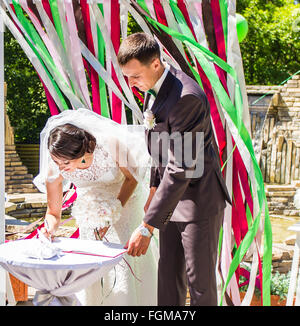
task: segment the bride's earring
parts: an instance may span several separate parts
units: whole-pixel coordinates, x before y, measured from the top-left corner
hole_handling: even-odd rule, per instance
[[[81,162],[82,163],[84,163],[82,164],[86,163],[85,159],[83,158]]]

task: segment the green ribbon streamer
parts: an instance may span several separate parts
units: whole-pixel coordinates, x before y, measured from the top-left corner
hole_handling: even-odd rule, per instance
[[[110,118],[108,102],[107,95],[106,85],[103,79],[99,75],[99,87],[100,97],[101,111],[101,115],[107,118]],[[105,64],[105,43],[100,29],[99,28],[98,24],[96,24],[97,28],[98,46],[98,60],[104,68]],[[103,6],[102,4],[98,4],[99,8],[103,15]]]
[[[253,223],[251,222],[253,222],[252,217],[252,216],[248,203],[246,206],[246,215],[248,226],[249,229],[251,227]]]
[[[261,100],[266,96],[270,94],[273,91],[269,91],[263,95],[259,98],[250,104],[254,105]],[[278,85],[279,86],[283,85],[285,83],[294,76],[300,73],[300,70],[297,71],[297,72],[287,78]]]
[[[60,20],[59,12],[58,9],[56,0],[49,0],[49,2],[53,19],[56,31],[63,46],[66,51],[65,45],[63,33],[62,26]]]
[[[222,292],[221,305],[225,291],[236,269],[256,236],[264,203],[266,203],[266,199],[262,174],[255,157],[251,138],[242,120],[242,98],[237,76],[235,70],[220,58],[199,44],[192,38],[188,37],[191,33],[179,9],[173,1],[169,1],[171,6],[177,19],[181,29],[184,34],[181,34],[146,16],[146,19],[157,28],[160,28],[171,36],[180,40],[192,48],[197,59],[209,79],[211,84],[215,91],[221,104],[238,130],[240,136],[250,155],[252,161],[254,176],[257,183],[257,191],[259,206],[259,211],[247,233],[236,252],[231,263],[226,282]],[[263,301],[264,305],[270,305],[270,279],[272,251],[272,234],[267,205],[265,205],[264,249],[264,254],[263,273],[264,277],[263,282]],[[236,97],[235,100],[235,107],[232,103],[227,93],[220,82],[218,77],[208,61],[215,63],[233,77],[236,83],[235,90]]]
[[[64,38],[62,24],[61,24],[59,12],[56,0],[49,0],[50,7],[52,15],[55,28],[55,29],[62,44],[64,50],[66,53],[66,48]],[[75,93],[74,86],[71,79],[69,79],[69,80],[73,93]]]
[[[242,102],[242,96],[241,91],[239,86],[238,77],[236,71],[222,59],[207,49],[196,42],[180,10],[174,1],[170,0],[170,6],[172,9],[180,27],[183,33],[182,34],[173,30],[172,31],[172,35],[191,47],[196,57],[201,65],[207,76],[210,75],[209,79],[213,79],[214,89],[217,87],[219,93],[223,94],[219,98],[222,105],[225,100],[226,104],[226,108],[230,108],[231,113],[235,115],[235,118],[238,122],[237,126],[239,131],[242,121],[242,114],[243,108],[241,104]],[[232,76],[236,84],[235,95],[236,104],[236,108],[232,104],[216,73],[211,72],[212,69],[209,62],[213,62]],[[159,27],[166,26],[156,22]],[[171,29],[167,27],[170,33]],[[237,110],[239,114],[236,113]]]
[[[47,59],[49,63],[53,68],[57,70],[48,51],[45,46],[35,29],[32,25],[24,15],[21,6],[15,1],[17,0],[12,0],[13,5],[15,9],[16,14],[20,22],[28,34],[35,43],[41,52]],[[43,61],[39,52],[31,42],[26,35],[24,35],[26,40],[31,48],[34,52],[44,68],[56,91],[58,95],[63,106],[62,109],[65,110],[69,108],[60,90],[52,76],[45,65]]]
[[[146,4],[145,0],[137,0],[138,5],[144,9],[149,15],[151,15],[149,10]]]
[[[219,4],[221,13],[224,36],[225,44],[225,50],[227,54],[227,47],[228,29],[228,5],[227,0],[219,0]]]
[[[228,156],[226,160],[222,166],[221,168],[221,172],[223,172],[224,169],[228,162],[232,156],[234,151],[235,150],[237,145],[235,144],[233,148]]]

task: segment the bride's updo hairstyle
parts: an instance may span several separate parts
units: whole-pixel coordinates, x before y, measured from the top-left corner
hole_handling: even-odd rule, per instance
[[[53,129],[50,133],[48,140],[48,148],[51,154],[58,158],[64,158],[70,160],[77,159],[81,157],[86,153],[93,153],[96,145],[96,141],[95,137],[83,129],[77,127],[71,124],[64,124]]]

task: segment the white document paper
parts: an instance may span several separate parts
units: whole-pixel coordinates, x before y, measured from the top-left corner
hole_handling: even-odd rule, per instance
[[[114,258],[126,252],[128,250],[123,248],[123,245],[119,244],[111,243],[103,241],[86,240],[82,240],[70,238],[56,238],[53,242],[54,245],[60,249],[65,253],[80,253],[90,255],[95,255],[103,257]]]

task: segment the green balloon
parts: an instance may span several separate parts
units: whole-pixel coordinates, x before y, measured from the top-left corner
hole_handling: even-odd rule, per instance
[[[248,32],[248,23],[246,19],[241,15],[237,13],[236,16],[236,23],[237,29],[238,41],[241,42],[244,40]]]

